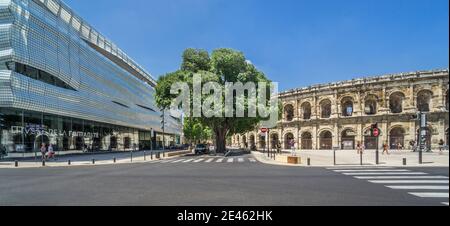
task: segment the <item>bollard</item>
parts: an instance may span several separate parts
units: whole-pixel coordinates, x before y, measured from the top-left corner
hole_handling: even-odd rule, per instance
[[[311,159],[309,157],[307,160],[307,165],[310,166],[311,166]]]
[[[153,152],[151,152],[151,160],[153,160]]]
[[[116,163],[116,157],[113,158],[113,163]]]
[[[68,160],[68,164],[70,167],[71,163],[71,160]]]
[[[363,152],[360,152],[360,165],[363,166]]]
[[[46,165],[46,163],[44,159],[42,162],[42,166],[45,167]]]
[[[144,161],[146,161],[146,152],[144,150]]]
[[[92,159],[92,164],[95,164],[95,159]]]
[[[18,161],[15,161],[15,167],[18,167],[19,165]]]
[[[407,164],[407,159],[405,158],[403,158],[403,165],[406,166]]]

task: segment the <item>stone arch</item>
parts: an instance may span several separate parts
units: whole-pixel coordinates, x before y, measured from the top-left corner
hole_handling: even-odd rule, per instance
[[[373,94],[370,94],[366,96],[364,100],[364,113],[367,115],[373,115],[377,114],[378,108],[378,103],[379,99],[378,96],[377,96]]]
[[[446,110],[449,111],[449,91],[448,88],[445,92],[445,96],[444,105]]]
[[[391,94],[389,97],[389,106],[391,113],[398,114],[403,112],[404,104],[405,99],[406,97],[404,93],[400,91],[396,91],[392,93]]]
[[[391,128],[389,134],[389,147],[392,149],[398,149],[396,148],[400,145],[403,147],[405,147],[405,142],[406,130],[404,127],[400,126],[395,126]]]
[[[244,135],[242,137],[242,144],[244,148],[248,148],[248,142],[247,137],[248,136]]]
[[[289,122],[294,120],[295,115],[294,110],[294,106],[291,104],[286,104],[284,107],[284,119]]]
[[[363,129],[363,137],[364,141],[363,141],[365,149],[371,150],[375,150],[376,149],[378,145],[377,140],[377,138],[372,136],[371,131],[371,126],[370,126]],[[383,133],[382,130],[380,135],[380,137],[382,133]]]
[[[333,133],[329,130],[322,130],[319,134],[319,149],[322,150],[331,150],[333,145],[332,143],[333,137]]]
[[[354,98],[350,96],[348,96],[343,98],[342,98],[340,102],[341,110],[341,115],[344,117],[349,117],[353,116],[354,110]]]
[[[255,150],[256,148],[256,137],[254,133],[250,133],[249,136],[249,145],[250,149]]]
[[[295,147],[295,137],[293,133],[291,132],[287,132],[286,134],[285,132],[284,139],[284,148],[287,149],[293,149],[291,148]]]
[[[356,146],[356,133],[354,129],[352,128],[346,128],[341,131],[341,149],[346,150],[354,150]]]
[[[331,118],[332,110],[332,103],[330,99],[325,99],[321,101],[319,105],[320,107],[320,114],[321,118]]]
[[[301,133],[301,149],[304,150],[312,150],[313,148],[313,138],[312,133],[308,131],[305,131]]]
[[[311,119],[312,113],[312,106],[310,102],[306,102],[302,103],[301,107],[301,111],[302,119],[307,120]]]
[[[278,144],[280,141],[279,134],[275,132],[274,132],[270,134],[271,147],[272,149],[276,149]]]
[[[421,112],[427,112],[431,111],[432,106],[433,92],[425,89],[426,90],[422,90],[417,93],[417,99],[416,104],[417,102],[417,110]]]

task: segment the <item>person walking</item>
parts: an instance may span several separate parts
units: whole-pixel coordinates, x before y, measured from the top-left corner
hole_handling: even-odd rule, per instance
[[[383,154],[382,152],[383,156],[386,152],[387,155],[391,155],[389,153],[389,147],[387,143],[384,143],[383,148]]]
[[[40,150],[42,157],[42,161],[45,161],[46,159],[47,148],[45,143],[42,143]]]
[[[56,160],[56,157],[54,149],[52,145],[53,144],[49,144],[48,149],[47,159],[49,160],[51,159]]]
[[[439,154],[442,155],[443,155],[444,146],[445,144],[444,140],[441,139],[439,142]]]
[[[357,152],[358,156],[360,154],[362,154],[362,147],[361,142],[358,141],[357,144],[356,149],[357,147]]]

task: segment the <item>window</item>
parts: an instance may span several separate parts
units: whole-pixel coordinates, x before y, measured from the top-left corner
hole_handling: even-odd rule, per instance
[[[417,107],[420,112],[429,112],[431,109],[431,103],[432,97],[433,95],[431,91],[425,90],[424,91],[420,91],[417,96]]]
[[[351,98],[344,98],[342,101],[341,106],[342,104],[342,115],[345,117],[351,117],[353,114],[354,110],[353,103],[353,99]]]
[[[285,117],[286,121],[292,121],[294,117],[294,109],[292,105],[286,105],[285,108]]]
[[[8,62],[7,65],[8,69],[9,69],[23,75],[36,80],[52,85],[57,87],[74,91],[76,91],[75,89],[71,87],[71,86],[55,76],[51,74],[33,67],[19,63],[15,62]]]
[[[397,114],[403,112],[403,103],[404,97],[405,97],[403,93],[398,92],[393,94],[392,94],[389,101],[390,103],[390,107],[391,113]]]
[[[307,120],[311,119],[311,104],[309,102],[305,102],[307,103],[302,104],[302,107],[303,119]]]
[[[325,100],[323,101],[322,101],[320,106],[321,108],[321,118],[330,118],[331,116],[331,101],[329,100]]]
[[[365,103],[365,113],[368,115],[375,115],[377,112],[377,97],[372,95],[367,97]]]

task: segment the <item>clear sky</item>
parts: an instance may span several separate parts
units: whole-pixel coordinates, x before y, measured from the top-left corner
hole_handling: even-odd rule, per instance
[[[449,55],[449,0],[444,0],[64,0],[71,8],[143,66],[156,78],[161,75],[179,69],[183,50],[190,47],[206,49],[210,51],[216,48],[227,47],[243,51],[250,60],[271,79],[280,83],[280,90],[302,87],[310,85],[363,77],[421,70],[448,69]]]

